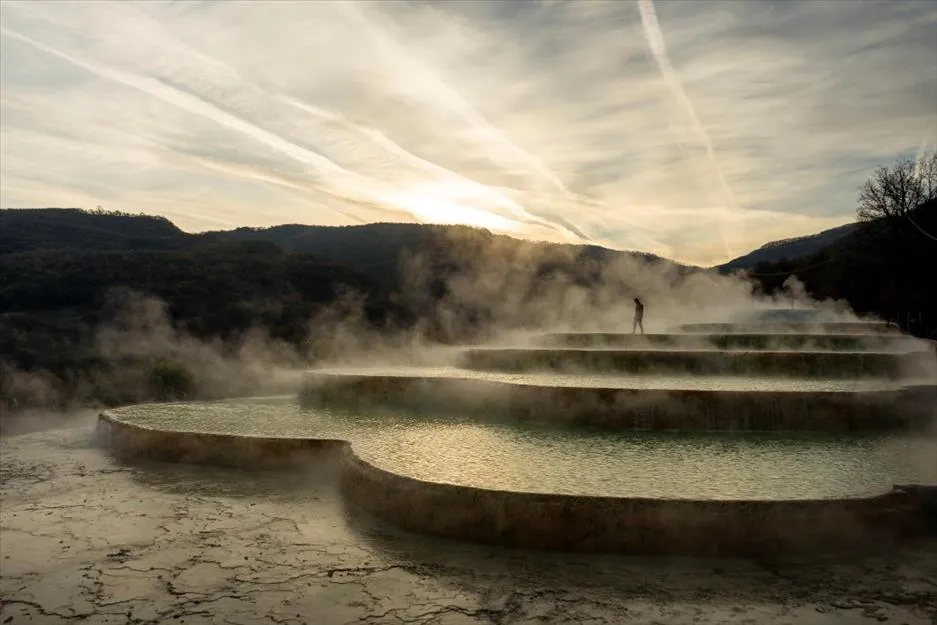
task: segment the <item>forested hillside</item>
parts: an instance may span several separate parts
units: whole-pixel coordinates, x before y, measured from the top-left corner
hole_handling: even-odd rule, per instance
[[[607,268],[624,259],[681,273],[693,271],[664,259],[588,246],[568,246],[522,241],[466,227],[407,224],[376,224],[348,227],[286,226],[193,234],[184,233],[163,217],[68,209],[0,210],[0,392],[14,396],[10,380],[28,374],[31,386],[55,386],[54,396],[80,395],[112,403],[166,395],[164,382],[146,382],[154,369],[166,373],[184,357],[170,350],[121,349],[119,357],[102,353],[100,329],[127,323],[147,298],[161,311],[142,334],[165,333],[207,341],[222,355],[238,350],[247,337],[261,336],[266,343],[284,346],[291,356],[307,362],[321,355],[338,328],[383,334],[418,333],[421,340],[446,343],[478,337],[494,324],[534,326],[554,314],[554,307],[532,304],[570,284],[586,290],[605,281]],[[19,394],[22,405],[44,394],[34,390]],[[135,380],[115,385],[114,378],[135,370]],[[139,333],[127,332],[124,342],[145,341]],[[627,276],[622,275],[618,287],[627,298]],[[180,390],[198,385],[186,382]]]
[[[65,209],[0,210],[0,254],[56,249],[107,250],[170,249],[179,249],[185,246],[190,236],[179,229],[167,219],[161,217],[129,214],[116,211]]]
[[[558,323],[587,323],[596,310],[615,310],[640,292],[677,307],[692,307],[720,297],[709,288],[715,272],[681,265],[652,255],[585,246],[559,245],[519,240],[468,227],[395,224],[333,227],[291,225],[188,234],[161,217],[69,209],[0,210],[0,411],[32,405],[110,404],[156,398],[202,397],[251,392],[258,373],[281,365],[300,366],[358,347],[367,351],[388,339],[434,344],[477,340],[493,329],[532,328]],[[754,291],[775,294],[795,275],[813,298],[844,300],[858,313],[883,317],[920,336],[937,337],[937,157],[917,163],[906,161],[879,169],[860,192],[857,225],[776,246],[789,249],[833,241],[800,258],[760,263],[742,274]],[[729,291],[747,299],[748,283],[735,281]],[[690,285],[684,293],[673,295],[680,284]]]
[[[829,245],[855,231],[857,223],[850,223],[812,235],[770,242],[753,251],[718,266],[719,271],[728,272],[740,269],[749,269],[760,263],[793,260],[807,256]]]
[[[777,291],[790,276],[795,276],[804,283],[808,293],[818,299],[830,298],[846,300],[857,313],[875,315],[896,323],[906,331],[928,338],[937,338],[937,223],[937,199],[930,199],[899,214],[883,215],[860,222],[855,231],[814,253],[796,260],[758,263],[750,274],[768,294]]]

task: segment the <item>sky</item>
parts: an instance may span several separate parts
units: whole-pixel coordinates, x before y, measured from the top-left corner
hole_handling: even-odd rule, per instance
[[[93,207],[164,215],[188,232],[293,223],[336,225],[387,222],[463,223],[518,237],[646,251],[692,264],[714,265],[775,239],[808,234],[854,220],[857,188],[879,166],[937,147],[937,0],[598,1],[346,2],[337,0],[126,2],[60,0],[1,1],[0,9],[0,207]]]

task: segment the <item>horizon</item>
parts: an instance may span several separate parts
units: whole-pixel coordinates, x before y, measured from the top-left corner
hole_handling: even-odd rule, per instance
[[[118,209],[110,209],[100,206],[90,209],[80,207],[56,206],[34,207],[0,207],[0,211],[40,211],[47,210],[70,211],[80,211],[93,214],[97,209],[106,215],[119,213],[131,217],[148,217],[166,220],[184,234],[193,236],[221,232],[229,232],[241,229],[271,229],[283,227],[338,228],[351,228],[386,225],[458,227],[465,227],[487,232],[494,236],[502,236],[515,240],[552,245],[587,246],[597,247],[619,253],[639,255],[649,255],[690,268],[705,269],[718,269],[724,262],[711,265],[698,265],[658,255],[644,250],[609,247],[588,242],[577,241],[569,242],[558,242],[518,236],[514,234],[496,231],[470,224],[387,221],[376,221],[365,223],[339,224],[307,224],[291,222],[285,222],[263,226],[233,225],[226,228],[207,229],[195,231],[185,229],[168,216],[150,212],[131,212]],[[823,231],[771,241],[748,250],[725,262],[736,260],[769,245],[782,244],[837,228],[842,226],[834,226]]]
[[[777,240],[812,234],[854,221],[856,188],[878,167],[937,147],[937,38],[937,2],[675,2],[642,0],[635,3],[371,3],[329,2],[271,6],[259,3],[3,2],[0,32],[1,206],[76,206],[164,216],[185,232],[294,224],[336,226],[375,223],[445,223],[468,225],[519,238],[648,253],[696,266],[714,266]]]

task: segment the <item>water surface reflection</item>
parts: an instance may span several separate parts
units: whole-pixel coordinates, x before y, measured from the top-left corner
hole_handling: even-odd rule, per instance
[[[640,497],[730,499],[795,499],[871,495],[884,492],[897,482],[937,482],[937,439],[910,435],[828,435],[801,433],[666,432],[620,432],[530,424],[479,422],[453,417],[405,414],[385,409],[365,415],[328,409],[302,410],[291,397],[210,403],[155,404],[129,407],[116,411],[122,419],[157,428],[263,436],[338,438],[351,441],[359,455],[377,466],[424,480],[519,491]]]

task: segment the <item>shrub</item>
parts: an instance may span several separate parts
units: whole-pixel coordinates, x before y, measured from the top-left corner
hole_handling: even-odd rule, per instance
[[[183,364],[167,361],[157,361],[150,368],[148,378],[150,394],[156,399],[166,401],[186,399],[194,395],[195,391],[195,380],[193,375]]]

